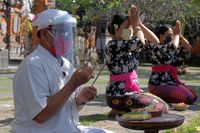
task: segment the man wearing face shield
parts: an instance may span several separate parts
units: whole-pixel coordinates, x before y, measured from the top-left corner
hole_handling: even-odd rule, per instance
[[[74,32],[73,31],[74,27],[72,23],[67,23],[69,24],[58,24],[51,27],[51,32],[49,33],[54,39],[54,43],[55,47],[52,50],[52,51],[55,55],[55,56],[59,57],[61,56],[68,57],[69,54],[70,56],[73,46],[73,38],[74,40],[73,34]]]
[[[13,87],[15,111],[15,120],[12,121],[12,125],[13,133],[83,133],[114,133],[111,131],[97,128],[80,126],[79,121],[78,112],[81,106],[90,101],[95,97],[97,93],[96,88],[92,87],[85,87],[81,89],[81,85],[89,81],[92,76],[93,69],[90,63],[76,70],[70,62],[64,57],[73,48],[73,28],[75,28],[76,23],[76,19],[74,18],[65,11],[54,9],[49,9],[39,14],[33,21],[33,26],[37,26],[39,41],[40,42],[34,52],[27,56],[20,65],[14,77],[13,83]]]

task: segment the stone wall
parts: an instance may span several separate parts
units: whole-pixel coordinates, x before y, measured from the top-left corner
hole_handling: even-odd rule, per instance
[[[4,49],[6,45],[5,44],[3,41],[5,39],[7,32],[7,24],[6,20],[5,7],[2,0],[1,2],[0,0],[0,44],[1,50],[3,48]]]
[[[25,45],[33,45],[31,44],[23,44],[25,43],[29,43],[23,41],[24,35],[22,38],[22,13],[23,1],[21,0],[0,0],[0,50],[3,49],[8,49],[8,59],[20,59],[20,60],[24,58],[24,53],[28,53],[30,52],[25,50],[27,49],[24,49]],[[35,6],[33,8],[34,14],[37,14],[49,8],[51,8],[55,7],[55,0],[34,0],[34,4]],[[36,41],[38,40],[36,36],[37,32],[35,28],[34,30],[34,38],[33,43],[35,44],[39,43]]]
[[[17,52],[16,54],[16,51],[19,51],[21,48],[22,47],[20,43],[20,38],[21,20],[22,16],[21,15],[21,11],[23,4],[21,0],[0,0],[0,24],[1,22],[0,29],[0,38],[1,42],[4,42],[4,44],[2,43],[0,44],[2,49],[8,49],[8,55],[9,59],[12,59],[12,56],[10,55],[14,54],[15,57],[20,56],[21,56],[21,52]],[[19,50],[12,51],[14,50],[11,49],[18,49],[19,47]],[[2,46],[6,43],[6,47]]]

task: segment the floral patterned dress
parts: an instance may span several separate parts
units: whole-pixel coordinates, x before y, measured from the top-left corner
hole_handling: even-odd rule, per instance
[[[124,41],[126,40],[120,40],[114,39],[108,42],[107,46],[105,50],[105,57],[107,66],[109,70],[111,76],[113,75],[117,75],[131,72],[135,71],[139,63],[138,59],[139,53],[144,47],[144,46],[139,39],[140,38],[133,38],[135,39]],[[118,96],[123,95],[127,92],[124,91],[125,82],[123,81],[110,81],[107,87],[106,94],[112,96]],[[137,85],[138,83],[138,79],[135,79],[134,81]]]
[[[175,67],[180,65],[182,61],[179,61],[178,58],[182,58],[185,59],[187,54],[190,52],[185,52],[183,47],[182,45],[177,49],[175,49],[172,42],[167,43],[169,44],[161,45],[163,44],[151,46],[149,44],[149,48],[151,53],[151,61],[152,65],[171,65],[175,66]],[[171,72],[152,72],[150,76],[149,83],[150,84],[157,86],[166,84],[170,85],[174,85],[177,84],[177,83],[173,77]]]
[[[197,98],[197,96],[195,92],[189,88],[187,87],[182,83],[176,80],[173,76],[174,72],[171,72],[166,70],[166,72],[162,71],[163,72],[153,71],[152,71],[150,76],[149,83],[149,91],[153,94],[161,98],[168,103],[178,103],[183,102],[187,104],[191,104],[195,102]],[[151,61],[153,66],[160,65],[170,65],[174,67],[181,65],[182,61],[179,60],[179,58],[185,59],[189,53],[190,52],[185,52],[183,47],[181,44],[178,49],[175,49],[172,42],[170,42],[164,45],[163,44],[151,46],[152,45],[147,45],[147,47],[151,52]]]
[[[110,76],[124,74],[132,72],[136,70],[139,63],[138,59],[139,55],[140,52],[145,48],[145,44],[141,44],[143,43],[138,39],[140,38],[133,38],[130,40],[120,40],[114,39],[108,42],[107,46],[105,50],[105,56],[106,64],[109,70],[110,74]],[[152,109],[160,110],[164,112],[168,112],[168,107],[166,103],[157,97],[146,93],[134,93],[130,94],[125,91],[124,89],[125,85],[125,81],[109,81],[109,82],[106,89],[106,96],[108,105],[112,108],[116,110],[124,111],[128,112],[132,110],[130,109],[137,108],[152,107]],[[138,85],[138,79],[133,79],[134,83]]]

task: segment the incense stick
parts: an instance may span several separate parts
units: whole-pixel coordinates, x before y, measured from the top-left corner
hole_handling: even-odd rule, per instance
[[[94,80],[91,86],[93,86],[99,76],[103,70],[103,69],[105,66],[105,64],[103,64],[98,74]]]

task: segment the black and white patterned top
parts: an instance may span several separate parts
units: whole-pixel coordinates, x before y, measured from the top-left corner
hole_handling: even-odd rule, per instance
[[[107,43],[107,45],[105,51],[105,56],[106,64],[109,70],[111,76],[114,75],[124,74],[126,73],[133,72],[137,67],[139,63],[138,58],[139,54],[142,49],[144,49],[144,44],[139,40],[140,39],[135,37],[130,40],[121,40],[113,39]],[[125,82],[123,81],[110,81],[107,86],[106,90],[106,94],[110,96],[120,96],[125,94],[126,93],[124,89],[125,85]],[[133,81],[137,84],[138,84],[138,80],[136,79]]]
[[[179,66],[181,63],[182,62],[178,60],[178,57],[185,59],[187,54],[190,52],[185,52],[183,47],[181,44],[178,49],[175,49],[172,42],[170,42],[166,44],[165,45],[161,44],[151,46],[150,44],[146,45],[149,50],[151,54],[151,61],[152,65],[168,65]],[[152,72],[150,76],[149,83],[150,84],[158,86],[158,85],[162,85],[167,84],[172,85],[176,84],[176,83],[175,79],[172,78],[172,74],[169,72]]]

